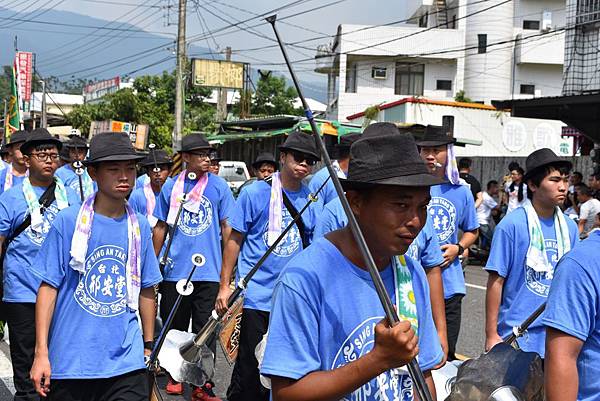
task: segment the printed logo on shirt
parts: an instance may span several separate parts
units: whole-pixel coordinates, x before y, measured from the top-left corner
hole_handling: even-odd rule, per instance
[[[301,246],[301,239],[299,231],[295,224],[288,232],[283,239],[277,246],[273,252],[276,256],[283,257],[288,257],[293,255]],[[282,208],[282,230],[284,230],[294,219],[286,208]],[[265,246],[269,247],[267,239],[268,239],[268,221],[264,227],[263,240]]]
[[[179,223],[179,230],[184,234],[188,236],[197,236],[205,232],[212,223],[213,213],[212,203],[204,196],[202,196],[198,213],[191,212],[183,208]]]
[[[432,220],[433,226],[438,236],[439,242],[445,242],[452,236],[455,230],[457,212],[456,214],[456,209],[453,203],[444,198],[438,197],[433,197],[429,205],[428,210]]]
[[[547,297],[554,274],[554,269],[558,261],[558,248],[557,241],[553,239],[547,239],[545,243],[547,257],[554,268],[549,272],[537,272],[525,264],[525,279],[527,288],[533,293],[542,297]]]
[[[419,247],[417,239],[415,239],[411,244],[405,254],[405,256],[407,256],[414,260],[418,261],[420,260],[419,253]]]
[[[31,225],[26,228],[25,233],[28,239],[33,243],[38,246],[42,244],[48,233],[51,227],[52,223],[56,216],[59,210],[55,203],[52,203],[45,211],[43,215],[43,222],[41,227],[38,231],[34,231],[31,226]]]
[[[346,401],[370,401],[389,400],[412,401],[413,397],[412,381],[409,375],[398,369],[393,369],[381,374],[342,399]],[[348,336],[341,346],[334,359],[331,370],[336,369],[358,359],[372,350],[374,345],[374,339],[375,325],[384,317],[372,317],[359,324]]]
[[[80,275],[79,282],[74,293],[75,300],[86,312],[99,317],[113,317],[123,313],[126,309],[127,301],[126,266],[127,254],[123,248],[111,245],[105,245],[95,249],[88,254],[85,263],[85,273]]]

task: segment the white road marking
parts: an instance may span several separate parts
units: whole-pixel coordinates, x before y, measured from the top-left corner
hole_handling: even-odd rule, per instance
[[[477,285],[468,283],[466,283],[466,286],[470,288],[473,288],[486,291],[488,289],[484,286]]]

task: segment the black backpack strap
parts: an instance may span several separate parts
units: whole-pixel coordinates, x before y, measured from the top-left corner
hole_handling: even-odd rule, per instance
[[[53,182],[44,192],[40,197],[38,201],[41,205],[42,213],[54,202],[55,198],[55,192],[56,182]],[[25,230],[31,225],[31,216],[32,215],[28,214],[23,222],[19,225],[11,236],[6,239],[5,244],[6,244],[5,249],[7,249],[8,245],[13,240],[17,237]]]
[[[299,213],[283,189],[282,188],[282,193],[283,201],[284,205],[293,218],[296,219],[296,225],[299,231],[302,242],[303,248],[304,249],[308,248],[309,243],[308,239],[306,235],[306,229],[303,221],[301,216],[299,217]],[[268,178],[264,180],[270,187],[272,184],[272,177],[268,177]]]

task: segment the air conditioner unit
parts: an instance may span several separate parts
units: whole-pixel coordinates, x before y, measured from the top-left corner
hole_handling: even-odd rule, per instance
[[[548,10],[544,10],[543,12],[542,19],[542,23],[541,30],[544,31],[548,31],[552,29],[552,11]]]
[[[385,67],[372,67],[372,78],[374,79],[378,79],[383,80],[387,79],[387,68]]]

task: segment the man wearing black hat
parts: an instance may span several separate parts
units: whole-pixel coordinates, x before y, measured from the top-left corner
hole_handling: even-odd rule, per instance
[[[495,229],[489,257],[485,269],[489,272],[486,300],[486,349],[490,349],[508,335],[546,301],[553,279],[556,265],[563,255],[576,246],[579,239],[577,225],[559,209],[567,197],[569,172],[572,166],[570,162],[559,158],[549,149],[544,148],[536,151],[529,155],[526,161],[527,170],[524,177],[530,202],[508,214]],[[521,349],[530,352],[536,352],[544,359],[545,329],[538,319],[529,327],[527,336],[517,340]]]
[[[231,293],[230,285],[233,269],[237,262],[236,280],[242,279],[264,254],[297,213],[309,200],[310,191],[302,182],[320,158],[314,138],[310,135],[302,132],[293,132],[280,147],[280,161],[281,171],[272,175],[270,181],[258,181],[246,188],[238,197],[234,214],[230,220],[232,231],[224,252],[220,288],[216,304],[217,311],[222,312],[227,309],[227,300]],[[256,401],[269,400],[269,393],[260,383],[255,349],[267,330],[271,305],[271,295],[275,281],[284,265],[310,243],[315,222],[315,206],[311,205],[267,259],[247,285],[240,334],[239,350],[226,398],[231,401],[249,400]]]
[[[372,401],[387,399],[412,399],[414,392],[411,379],[402,367],[418,355],[418,361],[434,400],[436,394],[430,370],[443,359],[443,354],[433,321],[425,272],[417,262],[403,256],[427,220],[427,206],[430,200],[429,187],[442,181],[429,173],[419,156],[413,139],[409,135],[399,134],[361,138],[352,146],[347,180],[342,180],[348,201],[369,247],[386,289],[397,309],[401,322],[390,328],[384,318],[384,312],[350,227],[334,231],[319,239],[289,262],[281,273],[273,294],[273,305],[266,348],[260,374],[271,377],[273,398],[278,400],[349,399]]]
[[[9,157],[11,161],[8,167],[0,171],[0,193],[1,193],[23,182],[28,173],[27,170],[27,166],[23,154],[20,150],[21,145],[25,142],[29,133],[26,131],[15,131],[10,137],[6,147]]]
[[[10,159],[9,157],[9,153],[3,141],[0,146],[0,170],[2,170],[8,167]]]
[[[251,166],[254,176],[242,184],[238,191],[239,194],[243,190],[249,185],[257,181],[263,180],[269,177],[278,170],[278,164],[275,159],[272,153],[268,152],[261,152],[257,157]]]
[[[88,149],[88,145],[85,139],[79,136],[73,135],[64,145],[68,150],[71,163],[65,165],[56,171],[56,175],[69,187],[78,193],[84,199],[93,194],[98,188],[91,178],[82,163],[86,155]]]
[[[162,279],[151,241],[151,230],[145,218],[135,212],[125,201],[134,186],[137,162],[140,158],[125,133],[106,132],[95,135],[91,140],[89,156],[85,161],[91,176],[98,184],[98,191],[84,201],[81,207],[76,206],[66,209],[58,215],[31,270],[41,281],[36,304],[36,349],[34,363],[30,374],[37,392],[50,400],[73,401],[106,400],[141,401],[148,399],[148,382],[143,355],[149,355],[153,346],[155,310],[154,288]],[[139,323],[135,312],[139,312],[142,330]]]
[[[192,331],[197,333],[206,322],[211,314],[218,291],[221,271],[222,252],[221,241],[226,241],[231,230],[227,221],[231,216],[234,206],[233,196],[225,180],[209,172],[210,166],[210,155],[213,149],[201,134],[191,134],[183,137],[181,152],[186,168],[177,178],[166,182],[163,186],[154,211],[154,216],[158,221],[153,231],[153,237],[155,252],[161,259],[165,249],[165,239],[169,226],[174,226],[182,195],[188,194],[172,241],[167,264],[164,270],[164,280],[160,289],[162,296],[160,310],[162,321],[166,320],[178,296],[176,287],[177,281],[188,278],[191,267],[191,256],[199,252],[205,259],[204,266],[196,270],[192,278],[194,290],[191,295],[184,297],[173,322],[173,329],[187,331],[191,317],[192,323]],[[211,383],[206,383],[203,387],[193,389],[192,399],[215,399]],[[183,394],[183,384],[169,380],[166,391],[171,394]],[[214,338],[209,343],[214,352],[216,344]],[[196,177],[190,178],[188,173],[194,173]]]
[[[447,183],[431,186],[431,201],[428,212],[443,252],[442,275],[445,303],[446,321],[448,348],[448,360],[455,360],[455,350],[460,330],[462,299],[466,293],[464,276],[459,257],[477,240],[479,226],[473,197],[467,186],[461,184],[460,177],[454,153],[454,147],[455,139],[447,135],[441,126],[430,125],[426,127],[424,137],[417,141],[421,156],[430,171],[439,178],[447,180]],[[464,232],[459,241],[458,234],[459,229]]]
[[[216,150],[212,152],[211,151],[210,158],[211,164],[209,172],[213,174],[218,176],[220,168],[220,164],[219,164],[222,159],[217,151]]]
[[[3,303],[9,328],[10,348],[16,393],[14,400],[35,400],[39,399],[29,378],[29,371],[33,363],[35,340],[35,301],[41,279],[31,273],[30,266],[37,260],[41,245],[48,235],[50,228],[58,213],[70,205],[79,204],[79,199],[75,193],[53,176],[57,167],[58,153],[62,144],[42,128],[33,131],[19,147],[29,172],[20,184],[15,185],[0,195],[0,243],[6,250],[3,267],[4,273],[3,282],[4,286]]]
[[[339,178],[345,178],[347,173],[350,154],[350,148],[352,144],[361,137],[361,133],[352,133],[340,137],[339,143],[335,145],[334,150],[336,159],[332,161],[332,166],[336,172]],[[309,184],[309,189],[313,192],[317,191],[320,188],[324,181],[328,179],[329,173],[326,167],[323,168],[314,174]],[[329,202],[338,197],[331,179],[321,191],[320,197],[322,206],[325,206]]]
[[[150,153],[139,163],[140,167],[144,169],[149,178],[142,188],[138,188],[133,191],[128,200],[133,209],[139,213],[146,216],[149,222],[151,227],[155,227],[157,220],[153,214],[162,188],[166,181],[170,179],[170,174],[173,163],[172,159],[167,152],[161,149],[160,150],[150,149]]]

